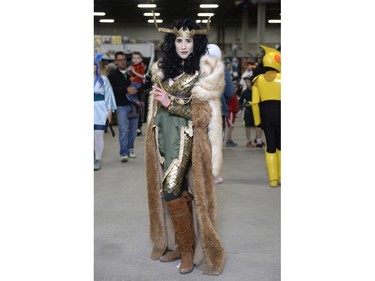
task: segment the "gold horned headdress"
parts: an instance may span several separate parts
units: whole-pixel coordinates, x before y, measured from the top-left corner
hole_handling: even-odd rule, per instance
[[[177,37],[187,38],[191,38],[195,35],[207,35],[210,30],[210,20],[211,16],[208,18],[207,23],[207,29],[197,30],[193,30],[195,29],[190,30],[187,28],[184,30],[182,26],[178,31],[176,27],[172,28],[174,29],[164,28],[159,28],[156,21],[156,17],[154,11],[152,11],[155,25],[157,30],[160,32],[173,34]]]

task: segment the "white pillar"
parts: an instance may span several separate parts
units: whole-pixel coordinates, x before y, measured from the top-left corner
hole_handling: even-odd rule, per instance
[[[265,3],[258,3],[257,22],[257,50],[259,50],[259,45],[264,44],[264,35],[266,22],[266,18],[265,14],[266,12],[266,8]]]
[[[249,11],[248,7],[244,7],[242,11],[242,32],[241,36],[242,46],[242,57],[244,57],[248,56],[248,21]]]

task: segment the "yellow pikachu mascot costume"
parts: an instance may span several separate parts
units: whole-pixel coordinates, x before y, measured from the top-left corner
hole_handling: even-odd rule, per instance
[[[252,90],[252,107],[255,124],[256,126],[261,125],[264,132],[267,144],[266,151],[265,153],[269,179],[269,183],[271,187],[276,187],[281,184],[281,56],[280,52],[275,49],[263,45],[259,46],[266,52],[263,58],[263,64],[266,72],[254,78]]]

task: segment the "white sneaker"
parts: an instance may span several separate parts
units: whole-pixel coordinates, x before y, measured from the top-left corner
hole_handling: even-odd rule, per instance
[[[94,171],[100,170],[101,168],[101,161],[99,160],[95,160],[94,167]]]
[[[215,178],[215,183],[213,184],[217,184],[215,185],[223,183],[223,181],[224,181],[222,177],[219,176]]]
[[[132,158],[136,158],[136,156],[133,149],[129,149],[129,157]]]
[[[128,162],[128,156],[124,155],[122,156],[121,157],[121,162],[124,162],[122,163]]]

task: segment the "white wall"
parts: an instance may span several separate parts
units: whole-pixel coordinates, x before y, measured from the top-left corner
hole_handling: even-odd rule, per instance
[[[237,56],[241,57],[248,55],[242,53],[241,46],[242,42],[241,41],[241,28],[237,26],[231,26],[225,25],[225,36],[224,40],[225,44],[225,49],[224,51],[226,56],[232,56],[232,47],[235,42],[238,46],[237,52]],[[280,25],[274,27],[266,27],[264,34],[264,42],[260,43],[272,47],[276,47],[277,45],[281,45],[281,34]],[[248,30],[247,40],[248,46],[248,53],[255,55],[261,51],[257,46],[257,27],[249,27]],[[208,37],[216,40],[217,36],[216,34],[215,37]]]
[[[155,44],[155,49],[158,49],[158,42],[162,42],[164,34],[157,31],[153,24],[145,25],[146,24],[141,25],[129,24],[125,26],[113,24],[96,24],[94,30],[95,35],[117,35],[126,36],[135,43],[142,43],[146,41],[153,41]],[[224,41],[225,45],[224,56],[232,56],[232,46],[237,40],[241,40],[241,26],[227,25],[226,24],[224,33],[225,35]],[[272,47],[276,47],[281,45],[281,30],[280,25],[275,25],[275,27],[266,27],[264,35],[264,42],[260,43]],[[247,37],[248,41],[248,53],[255,55],[261,51],[257,47],[257,31],[256,27],[248,27],[249,32]],[[218,34],[215,26],[211,26],[211,30],[208,36],[209,43],[218,43]],[[245,56],[239,47],[237,50],[237,57]],[[158,27],[165,27],[161,25]]]

